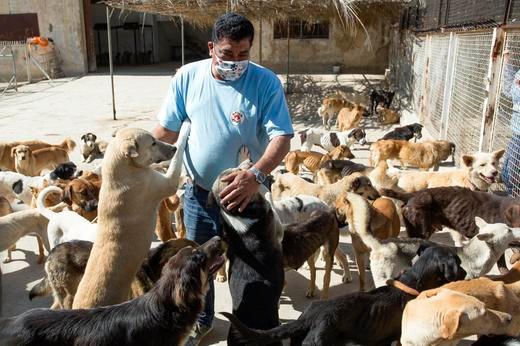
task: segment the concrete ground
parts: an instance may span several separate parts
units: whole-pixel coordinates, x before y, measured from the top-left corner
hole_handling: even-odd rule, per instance
[[[105,74],[92,74],[79,78],[70,78],[22,86],[17,93],[10,91],[0,98],[0,125],[2,129],[0,137],[1,141],[39,139],[58,144],[64,137],[70,137],[79,142],[81,135],[87,132],[93,132],[101,139],[109,140],[114,130],[128,126],[151,130],[156,124],[155,115],[159,109],[166,93],[173,69],[159,69],[155,68],[121,69],[115,77],[115,89],[117,120],[112,120],[112,107],[109,76]],[[43,266],[36,264],[37,246],[35,236],[26,236],[17,243],[18,251],[13,252],[13,262],[1,265],[3,292],[3,316],[12,316],[33,308],[51,306],[51,298],[28,300],[28,290],[43,277]],[[291,79],[290,88],[295,92],[287,97],[297,130],[311,126],[319,126],[321,122],[316,113],[324,93],[331,92],[340,88],[354,96],[363,90],[361,76],[344,75],[340,76],[316,76],[312,78],[301,76]],[[308,269],[286,272],[287,285],[282,294],[280,308],[281,323],[296,319],[312,300],[305,298],[309,275]],[[348,284],[341,283],[341,269],[335,265],[331,280],[330,297],[356,291],[358,277],[349,236],[341,234],[340,247],[348,254],[354,281]],[[214,324],[214,330],[200,345],[225,345],[228,321],[217,313]],[[231,301],[227,283],[216,283],[216,311],[231,311]],[[369,121],[364,124],[368,134],[368,141],[374,141],[389,129],[381,129]],[[366,163],[368,146],[354,148],[355,161]],[[318,262],[317,281],[318,288],[322,287],[324,262]],[[81,163],[79,148],[72,155],[72,159],[80,168],[90,168]],[[405,112],[402,123],[406,124],[413,120],[413,116]],[[294,137],[292,147],[297,148],[300,140]],[[373,82],[379,80],[381,76],[371,76]],[[5,251],[0,253],[0,259],[5,259]]]

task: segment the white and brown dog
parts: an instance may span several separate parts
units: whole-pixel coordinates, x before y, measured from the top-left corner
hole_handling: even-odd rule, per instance
[[[90,132],[83,135],[81,139],[80,151],[83,157],[83,162],[89,163],[98,158],[103,158],[108,144],[106,141],[97,141],[97,136]]]

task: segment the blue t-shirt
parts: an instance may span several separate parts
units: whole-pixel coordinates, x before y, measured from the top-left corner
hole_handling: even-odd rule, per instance
[[[237,157],[239,149],[245,144],[251,153],[251,158],[255,163],[262,156],[270,140],[274,137],[282,135],[293,135],[293,130],[283,88],[278,78],[273,72],[254,63],[250,62],[246,71],[237,81],[222,81],[215,79],[211,73],[211,58],[185,65],[179,69],[172,80],[165,100],[157,117],[161,126],[173,131],[179,131],[182,123],[186,119],[191,120],[191,129],[185,153],[184,162],[189,174],[196,183],[209,191],[214,181],[223,170],[237,166]]]

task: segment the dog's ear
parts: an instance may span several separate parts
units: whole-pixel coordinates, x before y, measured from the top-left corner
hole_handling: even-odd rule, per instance
[[[69,205],[70,207],[72,204],[72,184],[68,184],[65,188],[63,194],[62,201]]]
[[[125,139],[121,145],[121,150],[123,154],[127,157],[131,158],[135,158],[139,156],[138,149],[138,145],[134,139]]]
[[[430,243],[424,243],[420,245],[416,253],[419,256],[421,256],[425,250],[426,250],[433,245],[429,244]]]
[[[97,136],[95,134],[91,133],[90,133],[92,138],[94,142],[97,140]]]
[[[493,158],[496,160],[500,160],[504,154],[505,152],[504,148],[499,150],[494,151],[491,153]]]
[[[331,141],[332,146],[336,147],[340,145],[341,144],[339,139],[336,133],[333,132],[329,134],[330,138],[330,143]]]
[[[442,338],[448,340],[452,339],[455,335],[459,325],[460,318],[462,313],[456,310],[450,310],[443,314],[441,318],[441,325],[439,330]]]
[[[351,188],[354,192],[355,191],[361,186],[361,181],[360,177],[357,177],[353,179],[351,183]]]
[[[465,166],[469,168],[473,164],[474,160],[475,159],[473,155],[463,155],[462,157],[462,161]]]
[[[16,147],[13,147],[11,150],[11,157],[14,158],[16,154]]]
[[[512,205],[505,210],[504,214],[504,218],[506,222],[506,224],[510,227],[520,227],[520,204],[514,204],[516,205]]]
[[[86,134],[84,134],[81,138],[81,140],[85,141],[86,137]]]
[[[481,218],[477,216],[475,216],[475,223],[478,228],[481,229],[488,225],[488,223],[486,221]]]

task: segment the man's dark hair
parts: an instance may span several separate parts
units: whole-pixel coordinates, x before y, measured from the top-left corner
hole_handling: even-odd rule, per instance
[[[212,41],[216,43],[217,42],[225,38],[230,40],[236,42],[240,41],[246,38],[249,38],[251,43],[252,43],[254,36],[254,28],[252,23],[245,17],[241,15],[236,13],[230,12],[231,13],[226,13],[218,18],[215,23],[213,27],[212,34]]]

